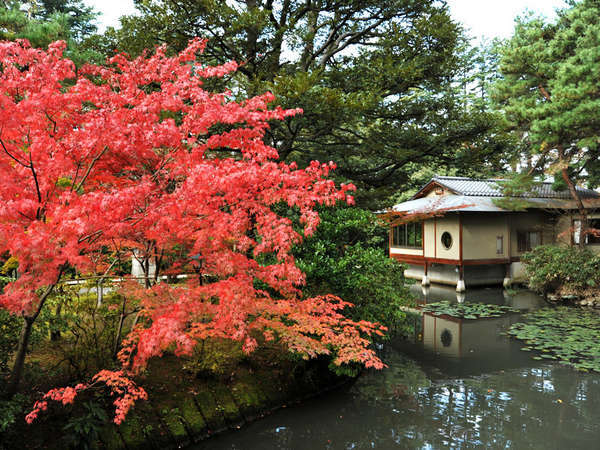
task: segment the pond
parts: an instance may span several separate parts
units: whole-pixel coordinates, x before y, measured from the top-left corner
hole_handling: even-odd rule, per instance
[[[389,368],[382,371],[367,372],[348,388],[327,394],[298,406],[283,409],[238,431],[216,437],[196,446],[195,450],[216,449],[262,450],[275,449],[385,449],[396,448],[427,449],[450,448],[581,449],[598,448],[600,440],[600,374],[582,373],[558,364],[533,360],[530,353],[519,350],[523,344],[500,333],[519,320],[519,314],[508,314],[502,317],[470,320],[427,314],[415,319],[416,329],[413,339],[393,342],[383,350],[383,357]],[[421,286],[412,286],[422,303],[444,300],[490,303],[530,311],[543,305],[543,300],[526,290],[510,294],[497,289],[471,290],[457,299],[453,290],[434,286],[421,293]]]

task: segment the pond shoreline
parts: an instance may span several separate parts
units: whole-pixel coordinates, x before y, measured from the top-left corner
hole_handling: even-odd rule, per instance
[[[191,404],[184,399],[177,404],[166,405],[158,403],[149,410],[145,408],[140,412],[132,411],[131,416],[119,427],[114,427],[100,439],[106,448],[116,450],[125,449],[129,450],[150,448],[165,449],[185,448],[222,434],[237,430],[289,406],[299,405],[306,401],[351,384],[354,378],[324,376],[316,380],[310,376],[297,386],[286,385],[283,394],[273,398],[273,391],[262,398],[255,396],[249,401],[243,392],[232,391],[228,395],[226,390],[218,389],[210,393],[214,400],[202,403],[194,397]],[[167,430],[158,441],[156,435],[144,435],[142,428],[138,426],[157,418]],[[177,414],[170,421],[161,410],[161,406],[180,410],[182,414]],[[222,405],[226,405],[219,418],[215,419],[208,410],[216,404],[217,408]],[[194,418],[194,408],[199,416]],[[199,423],[200,417],[204,425]]]
[[[111,425],[101,434],[101,441],[105,449],[140,449],[155,448],[160,449],[185,448],[224,433],[237,430],[246,425],[261,419],[279,410],[293,405],[297,405],[323,394],[350,384],[356,379],[348,377],[339,377],[329,371],[323,361],[303,363],[303,373],[300,378],[280,379],[281,384],[264,382],[263,373],[256,373],[254,377],[246,377],[238,382],[228,383],[212,383],[207,391],[183,394],[176,389],[169,388],[160,398],[150,396],[149,401],[132,411],[123,424],[119,427]],[[159,425],[145,433],[144,427],[151,422]]]

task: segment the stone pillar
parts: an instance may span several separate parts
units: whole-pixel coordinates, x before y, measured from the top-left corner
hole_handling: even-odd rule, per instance
[[[463,266],[459,266],[458,269],[458,279],[456,287],[456,292],[465,292],[466,290],[464,279],[464,270]]]
[[[154,259],[149,257],[147,262],[143,254],[139,249],[134,249],[132,259],[132,269],[131,273],[133,277],[143,280],[145,277],[145,273],[144,269],[142,265],[148,263],[148,278],[154,278],[156,271],[156,267]]]
[[[511,265],[507,263],[505,273],[505,277],[503,280],[503,287],[506,288],[510,288],[512,284],[512,280],[510,270]]]
[[[425,263],[424,268],[424,273],[421,284],[423,286],[429,286],[430,284],[430,280],[428,276],[428,265],[429,264]]]

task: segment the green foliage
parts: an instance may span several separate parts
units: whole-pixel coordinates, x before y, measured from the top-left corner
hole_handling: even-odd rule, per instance
[[[430,303],[422,307],[423,312],[429,312],[436,316],[446,315],[459,318],[470,319],[490,318],[497,317],[513,312],[519,312],[519,310],[507,306],[501,305],[474,303],[451,303],[448,301],[440,301],[442,302]]]
[[[563,364],[569,365],[581,371],[591,371],[600,372],[600,317],[596,311],[589,311],[577,309],[570,307],[560,307],[556,308],[539,310],[526,315],[527,321],[514,324],[508,331],[509,334],[523,341],[528,345],[521,350],[528,351],[535,349],[542,353],[533,357],[537,360],[546,359],[558,360]]]
[[[11,256],[5,261],[0,270],[0,274],[5,275],[12,273],[18,269],[18,260],[15,258]],[[5,284],[9,281],[11,280],[7,279],[3,279],[5,280],[0,279],[0,288],[4,287]]]
[[[195,348],[192,356],[186,359],[183,368],[198,377],[204,378],[225,379],[229,378],[235,371],[241,361],[245,360],[246,355],[242,350],[242,346],[240,342],[230,340],[216,339],[203,340],[201,344]]]
[[[504,209],[515,211],[523,211],[530,207],[530,202],[524,197],[535,197],[535,188],[540,185],[529,173],[515,173],[505,178],[505,180],[498,183],[502,191],[504,198],[493,199],[493,203],[497,206]]]
[[[594,288],[600,286],[600,258],[588,250],[569,246],[542,245],[537,247],[530,252],[522,256],[520,260],[524,263],[529,283],[529,287],[543,294],[554,292],[560,289],[564,291],[576,291],[588,288]]]
[[[514,36],[500,48],[501,57],[499,66],[502,78],[496,83],[494,97],[500,110],[505,113],[511,128],[522,140],[527,147],[519,161],[527,161],[528,171],[539,172],[545,170],[552,174],[566,169],[573,180],[584,180],[592,187],[600,184],[600,166],[598,162],[600,119],[597,112],[600,101],[600,55],[598,51],[600,16],[600,4],[594,0],[583,0],[578,2],[570,2],[568,7],[558,12],[558,20],[553,23],[534,16],[528,16],[517,20]]]
[[[63,428],[65,435],[64,439],[69,448],[86,450],[99,448],[99,439],[100,433],[108,421],[109,417],[102,405],[96,401],[90,400],[82,405],[83,409],[82,413],[72,417]]]
[[[336,176],[341,180],[350,180],[359,187],[357,199],[361,206],[373,209],[389,206],[389,198],[406,185],[417,166],[460,166],[467,175],[499,168],[481,164],[498,156],[497,116],[482,108],[479,93],[470,93],[466,86],[489,84],[491,75],[473,77],[482,71],[473,70],[476,57],[480,68],[489,62],[471,51],[459,25],[452,21],[446,3],[426,0],[384,0],[313,2],[307,3],[290,1],[228,3],[211,0],[142,0],[135,2],[140,14],[121,18],[120,30],[110,29],[101,37],[96,37],[89,44],[109,56],[116,48],[133,55],[167,42],[173,52],[183,49],[191,38],[202,36],[209,38],[205,55],[210,63],[220,63],[233,60],[244,63],[236,75],[237,94],[249,96],[271,90],[283,107],[303,108],[304,114],[273,125],[266,136],[277,148],[282,159],[298,162],[302,167],[312,160],[336,162],[339,166]]]
[[[6,432],[10,430],[17,420],[23,420],[23,414],[27,406],[29,406],[28,399],[24,396],[20,394],[16,394],[12,398],[8,399],[0,398],[0,438]]]
[[[16,351],[23,321],[21,317],[14,315],[3,309],[0,309],[0,377],[6,374],[8,370],[12,355]]]
[[[35,47],[46,48],[52,41],[63,40],[68,43],[66,55],[79,66],[91,60],[99,62],[103,59],[99,53],[88,46],[82,45],[82,41],[96,31],[94,21],[97,15],[91,7],[85,6],[81,0],[43,0],[42,2],[32,1],[28,2],[10,1],[0,4],[0,40],[26,39]]]
[[[307,284],[303,291],[309,296],[332,293],[356,305],[347,311],[354,319],[377,321],[391,328],[398,328],[402,326],[404,317],[401,307],[409,303],[411,298],[405,285],[406,281],[403,274],[404,266],[387,256],[384,248],[387,244],[387,228],[380,223],[373,214],[358,208],[338,207],[320,209],[321,222],[314,235],[304,241],[295,251],[298,266],[306,273]]]
[[[101,306],[97,305],[97,294],[79,294],[80,289],[90,288],[96,284],[90,284],[71,287],[62,286],[55,295],[49,299],[47,307],[37,324],[39,329],[43,329],[45,336],[54,336],[52,348],[63,362],[69,378],[84,379],[102,368],[111,367],[114,363],[114,348],[124,300],[120,295],[112,294],[105,295]],[[126,317],[126,324],[121,336],[125,335],[135,315],[130,312],[135,308],[125,301]]]

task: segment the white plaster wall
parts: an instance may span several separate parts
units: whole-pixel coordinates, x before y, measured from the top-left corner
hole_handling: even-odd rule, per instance
[[[424,242],[424,252],[425,252],[424,256],[428,258],[433,258],[435,250],[435,230],[434,219],[429,219],[424,221],[424,237],[423,235]]]
[[[556,235],[555,242],[565,245],[570,245],[572,232],[571,228],[572,214],[564,214],[559,217],[555,229]]]
[[[414,248],[394,247],[390,247],[390,254],[407,255],[412,255],[423,256],[423,250],[419,248]]]
[[[436,224],[435,242],[436,252],[435,258],[459,260],[460,253],[459,226],[459,221],[458,214],[454,213],[445,215],[447,216],[435,218]],[[452,245],[449,249],[445,249],[441,242],[441,237],[444,232],[449,232],[452,237]]]

